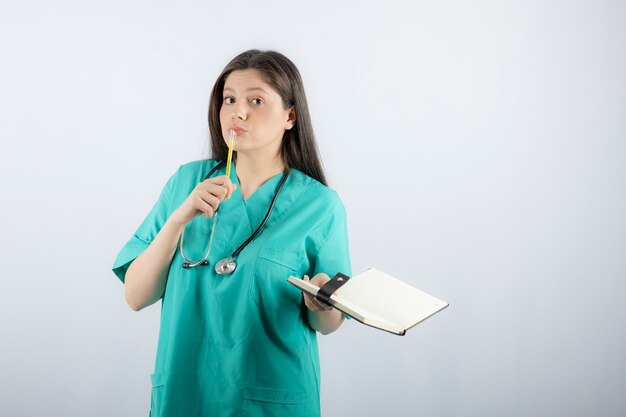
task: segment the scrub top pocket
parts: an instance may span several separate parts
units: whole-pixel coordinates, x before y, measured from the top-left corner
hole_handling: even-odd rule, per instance
[[[241,417],[257,417],[262,416],[266,417],[270,416],[275,417],[298,416],[319,416],[319,409],[311,407],[311,393],[302,388],[285,390],[250,386],[244,387],[243,397],[244,401]]]
[[[165,383],[165,377],[164,373],[155,373],[151,375],[152,394],[151,392],[151,409],[149,415],[151,417],[156,417],[160,415],[160,411],[163,394],[164,387]]]
[[[264,247],[260,252],[255,265],[254,275],[252,280],[250,289],[251,297],[262,310],[263,315],[267,317],[269,323],[277,327],[277,331],[291,331],[299,318],[302,304],[302,292],[287,281],[290,275],[298,275],[302,263],[296,254],[279,249]]]

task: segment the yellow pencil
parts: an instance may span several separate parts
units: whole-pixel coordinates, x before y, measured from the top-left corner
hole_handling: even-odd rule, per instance
[[[235,131],[234,130],[230,130],[230,140],[228,150],[228,154],[226,168],[226,176],[230,178],[230,174],[232,158],[232,154],[234,146],[234,142],[236,135]]]

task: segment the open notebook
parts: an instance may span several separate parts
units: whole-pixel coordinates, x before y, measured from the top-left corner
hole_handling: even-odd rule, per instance
[[[448,306],[447,303],[413,287],[379,270],[372,268],[347,280],[337,291],[330,296],[329,304],[358,321],[364,324],[399,335],[404,335],[408,329],[414,326]],[[304,292],[316,296],[319,288],[301,279],[292,276],[287,280]]]

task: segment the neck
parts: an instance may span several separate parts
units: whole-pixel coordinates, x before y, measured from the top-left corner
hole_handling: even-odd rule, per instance
[[[247,154],[238,153],[235,167],[242,195],[244,200],[254,193],[260,186],[273,177],[284,171],[285,167],[281,157],[277,156],[272,158],[256,158]]]

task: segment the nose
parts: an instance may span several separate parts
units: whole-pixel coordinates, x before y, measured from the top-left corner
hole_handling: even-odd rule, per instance
[[[232,107],[232,119],[234,120],[238,119],[240,120],[244,120],[248,117],[245,110],[244,105],[237,103]]]

